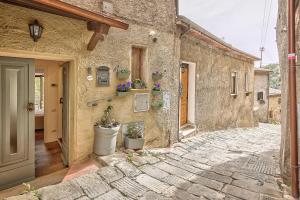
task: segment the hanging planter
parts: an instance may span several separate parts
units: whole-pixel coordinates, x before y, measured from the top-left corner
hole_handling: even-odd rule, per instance
[[[153,96],[157,96],[161,95],[162,91],[161,87],[159,83],[154,84],[154,87],[152,89],[152,94]]]
[[[122,84],[118,84],[117,89],[117,96],[121,97],[128,96],[130,94],[131,86],[131,82],[129,82]]]
[[[151,105],[152,109],[157,110],[161,109],[163,106],[163,101],[161,100],[154,100]]]
[[[118,92],[117,90],[117,96],[120,97],[128,96],[130,93],[131,92]]]
[[[155,83],[156,82],[162,79],[163,75],[161,72],[157,71],[155,72],[153,72],[152,75],[152,79]]]
[[[129,78],[130,74],[130,70],[126,68],[119,68],[117,71],[117,78],[120,80],[127,80]]]

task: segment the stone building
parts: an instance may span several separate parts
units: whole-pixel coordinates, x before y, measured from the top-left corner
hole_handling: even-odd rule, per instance
[[[268,121],[269,101],[269,76],[270,70],[265,69],[261,68],[255,68],[254,71],[254,115],[256,122],[262,122],[267,123]]]
[[[280,163],[281,171],[282,175],[286,180],[290,179],[290,137],[289,114],[288,91],[288,56],[287,58],[288,52],[288,9],[287,4],[288,6],[288,0],[279,0],[279,7],[277,25],[277,42],[279,53],[279,62],[281,74],[281,79],[282,83],[281,88],[281,133],[282,135],[281,140]],[[299,59],[300,39],[299,41],[300,25],[300,6],[297,2],[296,11],[296,50],[297,56]],[[300,70],[296,69],[297,76],[297,102],[299,106],[300,100]],[[298,146],[300,143],[300,141],[298,141]],[[299,114],[298,116],[298,122],[299,120]],[[297,148],[300,149],[300,146]],[[299,127],[299,121],[298,124]]]
[[[107,106],[112,104],[114,119],[123,124],[138,122],[144,125],[145,147],[165,147],[179,140],[180,123],[192,123],[200,131],[239,127],[253,126],[253,62],[256,58],[232,47],[183,17],[176,19],[176,4],[174,0],[133,1],[121,0],[94,0],[32,1],[10,0],[0,4],[0,72],[2,92],[0,98],[1,123],[0,148],[0,189],[32,179],[39,174],[34,172],[39,166],[41,173],[52,166],[45,166],[43,160],[52,158],[38,154],[35,150],[51,144],[62,148],[63,163],[56,163],[56,166],[73,164],[88,157],[93,151],[94,132],[93,128]],[[163,75],[161,82],[163,107],[157,111],[150,107],[153,100],[151,89],[154,83],[151,73],[160,71]],[[131,91],[130,95],[122,97],[115,96],[117,85],[137,78],[143,80],[148,87]],[[121,81],[117,78],[116,71],[119,65],[132,71],[128,80]],[[35,38],[35,43],[29,33],[29,24],[42,26],[43,30],[40,38]],[[118,145],[122,146],[123,136],[123,130],[118,136]],[[179,87],[181,78],[185,75],[185,86]],[[186,104],[182,103],[185,95]],[[190,71],[185,73],[184,67]],[[181,114],[184,109],[185,117]],[[61,158],[58,153],[56,159]]]
[[[202,131],[224,129],[231,127],[249,127],[254,125],[253,116],[253,105],[254,71],[254,62],[257,58],[233,47],[210,33],[198,25],[183,16],[178,16],[177,23],[180,41],[180,59],[182,64],[181,71],[181,82],[183,86],[187,78],[187,87],[182,86],[189,91],[182,94],[180,105],[180,118],[181,126],[186,123],[194,124],[198,131]],[[185,94],[187,93],[188,102],[184,102]]]
[[[270,88],[269,91],[269,122],[272,123],[280,123],[281,119],[281,91],[277,89]]]

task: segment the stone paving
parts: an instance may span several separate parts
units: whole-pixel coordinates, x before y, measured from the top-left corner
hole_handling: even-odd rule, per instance
[[[42,200],[87,200],[91,199],[98,200],[130,200],[134,199],[145,200],[196,200],[215,199],[236,200],[241,199],[258,200],[269,200],[282,199],[282,193],[279,182],[278,158],[280,143],[280,126],[267,124],[260,124],[258,128],[236,129],[204,133],[193,138],[185,139],[180,143],[174,144],[171,148],[163,149],[152,149],[139,154],[133,153],[120,153],[110,156],[99,158],[108,165],[90,174],[55,185],[37,190]]]

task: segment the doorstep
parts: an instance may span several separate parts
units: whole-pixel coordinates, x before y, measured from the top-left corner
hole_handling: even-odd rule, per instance
[[[180,129],[179,131],[180,139],[183,139],[191,136],[195,136],[194,135],[196,132],[196,126],[193,124],[188,123],[188,124],[183,125]]]
[[[60,170],[50,174],[44,176],[38,177],[32,181],[28,182],[28,184],[36,189],[38,189],[47,186],[57,184],[63,181],[75,178],[98,170],[101,166],[99,163],[92,159],[88,159],[81,162],[72,165],[71,167]],[[5,198],[11,197],[22,194],[23,193],[25,188],[23,184],[20,184],[20,185],[0,191],[0,198],[1,200]],[[15,197],[10,199],[22,199],[23,196]]]

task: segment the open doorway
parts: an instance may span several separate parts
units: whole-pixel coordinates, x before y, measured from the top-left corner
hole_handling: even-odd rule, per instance
[[[66,79],[63,73],[65,72],[64,67],[65,66],[64,62],[43,60],[35,60],[35,127],[35,173],[37,177],[49,174],[67,167],[67,158],[64,156],[66,151],[66,145],[64,141],[64,137],[67,133],[66,125],[67,119],[64,119],[64,113],[66,109],[64,105],[64,93],[67,93],[67,88],[64,88]]]

